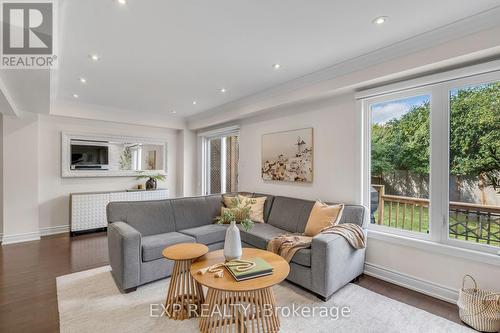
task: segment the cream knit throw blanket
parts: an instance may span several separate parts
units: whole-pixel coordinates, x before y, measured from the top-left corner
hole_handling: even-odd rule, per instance
[[[299,234],[284,234],[286,235],[281,235],[269,241],[267,246],[267,250],[279,255],[289,262],[298,250],[310,247],[313,237],[306,236]],[[366,242],[365,235],[361,227],[356,224],[350,223],[342,223],[344,224],[339,224],[326,228],[321,231],[321,234],[338,234],[345,238],[352,247],[356,249],[366,248]]]

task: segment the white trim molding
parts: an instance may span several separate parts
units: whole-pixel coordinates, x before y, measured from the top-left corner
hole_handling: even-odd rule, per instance
[[[5,245],[18,243],[32,241],[40,240],[40,234],[39,230],[34,232],[25,233],[10,235],[3,235],[2,240],[2,245]]]
[[[355,96],[356,99],[367,99],[415,89],[424,88],[441,84],[457,80],[485,74],[499,72],[500,70],[500,59],[471,66],[467,66],[460,68],[418,78],[395,83],[358,92]],[[484,78],[483,77],[482,81],[489,80]]]
[[[21,234],[7,235],[0,234],[0,242],[4,245],[20,243],[24,242],[40,240],[41,238],[46,236],[64,233],[68,233],[70,231],[69,224],[67,225],[63,225],[55,226],[40,228],[38,232],[22,233]]]
[[[56,234],[67,233],[71,230],[70,229],[69,225],[58,225],[60,226],[55,226],[40,228],[40,236],[42,237]]]
[[[472,250],[460,247],[452,246],[428,240],[423,240],[405,236],[381,232],[368,229],[368,237],[397,245],[408,246],[431,253],[435,253],[469,260],[496,266],[500,266],[500,253],[497,255],[479,251]]]
[[[415,277],[379,266],[378,265],[366,262],[364,270],[364,274],[398,285],[427,295],[436,298],[455,304],[458,298],[458,291],[454,289],[429,281]]]
[[[232,135],[236,133],[239,133],[240,126],[238,125],[235,125],[231,126],[223,127],[205,131],[200,132],[199,131],[197,135],[203,137],[207,137],[207,138],[224,136],[228,135]]]

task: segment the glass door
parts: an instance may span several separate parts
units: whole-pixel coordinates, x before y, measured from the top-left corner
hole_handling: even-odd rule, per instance
[[[239,137],[236,135],[228,135],[226,136],[222,136],[206,138],[205,155],[205,175],[204,194],[210,194],[236,192],[238,189],[238,173],[239,151]]]

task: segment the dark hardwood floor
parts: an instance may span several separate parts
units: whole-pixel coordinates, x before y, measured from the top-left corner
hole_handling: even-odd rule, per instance
[[[61,235],[46,237],[39,241],[8,245],[0,247],[0,332],[59,332],[59,327],[56,288],[55,277],[108,264],[107,245],[106,233],[95,233],[71,238],[67,235]],[[427,311],[455,322],[460,323],[458,316],[458,308],[454,305],[366,275],[360,278],[357,284],[368,289],[391,298]]]

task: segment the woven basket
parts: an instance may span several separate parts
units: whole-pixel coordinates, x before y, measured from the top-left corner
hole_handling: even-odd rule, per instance
[[[477,288],[477,284],[473,277],[469,275],[465,275],[463,279],[462,287],[459,291],[459,296],[457,304],[459,308],[459,315],[462,321],[479,331],[488,332],[500,332],[500,293],[495,293],[483,290]],[[465,288],[465,282],[468,277],[474,284],[474,288]]]

